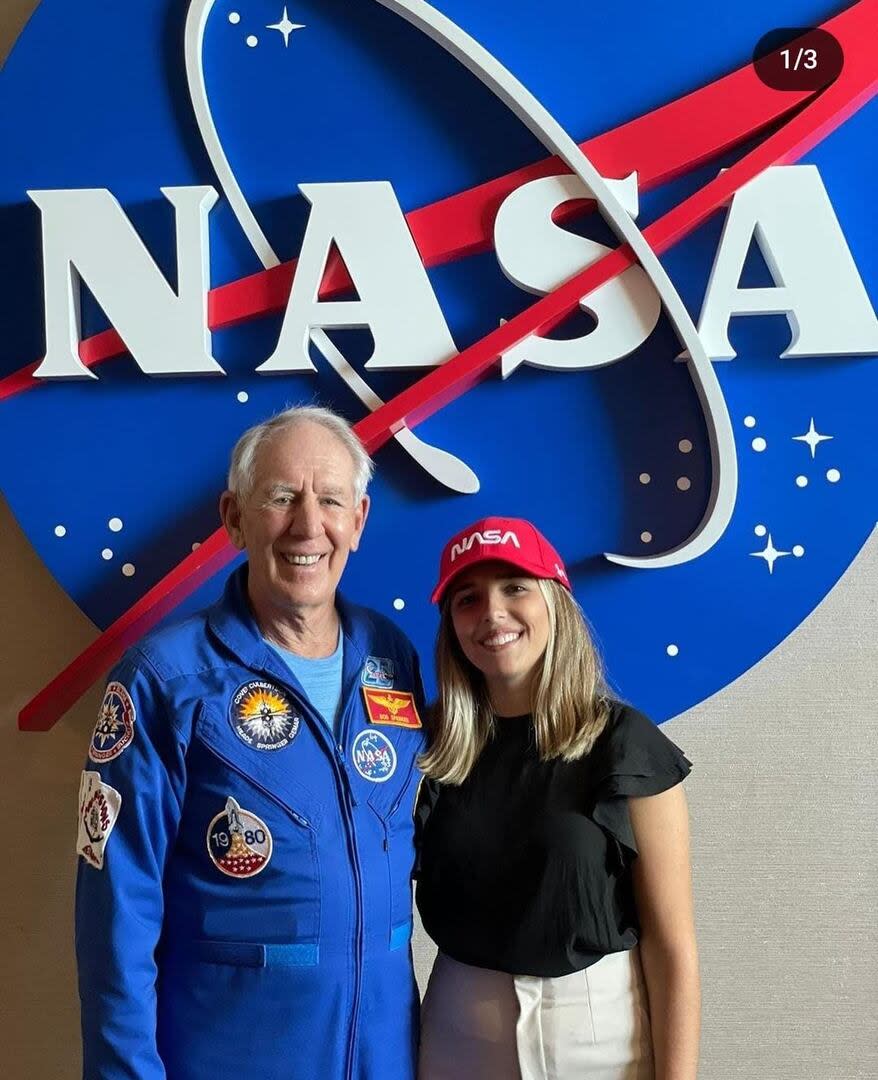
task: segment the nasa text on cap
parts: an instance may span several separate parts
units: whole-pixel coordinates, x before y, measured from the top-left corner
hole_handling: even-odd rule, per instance
[[[532,523],[522,519],[502,517],[487,517],[474,522],[450,539],[443,550],[440,561],[439,580],[431,596],[432,603],[439,603],[451,580],[463,570],[486,560],[499,560],[515,566],[536,577],[555,580],[570,589],[569,580],[560,555]]]

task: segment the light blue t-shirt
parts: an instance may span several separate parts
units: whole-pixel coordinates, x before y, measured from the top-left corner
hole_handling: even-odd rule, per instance
[[[343,634],[339,631],[337,647],[331,656],[323,658],[306,658],[294,653],[271,641],[267,642],[284,661],[302,686],[310,701],[326,723],[337,740],[342,686],[343,646]]]

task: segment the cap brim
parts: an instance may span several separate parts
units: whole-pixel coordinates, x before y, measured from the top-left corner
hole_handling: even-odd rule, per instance
[[[455,570],[438,583],[431,595],[430,602],[434,604],[440,602],[443,595],[454,579],[472,567],[488,561],[499,562],[521,571],[523,576],[529,576],[544,580],[559,580],[555,574],[548,573],[543,567],[538,567],[520,562],[514,562],[492,554],[492,556],[476,560]]]

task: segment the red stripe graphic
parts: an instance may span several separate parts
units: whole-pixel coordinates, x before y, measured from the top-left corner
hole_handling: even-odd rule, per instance
[[[795,162],[871,99],[878,90],[878,78],[871,45],[878,9],[878,0],[864,0],[824,25],[841,41],[846,61],[841,77],[744,158],[646,228],[643,234],[657,255],[668,249],[726,204],[736,190],[770,166]],[[530,335],[551,329],[577,307],[581,299],[632,265],[635,259],[626,244],[611,252],[423,378],[355,425],[355,430],[371,454],[375,452],[404,425],[415,426],[474,385],[492,369],[499,356]],[[19,717],[20,730],[48,730],[128,647],[237,554],[221,528],[151,589],[24,707]],[[790,110],[803,96],[768,91],[775,108],[767,121],[766,89],[748,68],[602,137],[603,141],[617,139],[635,123],[647,141],[643,159],[650,163],[655,184],[708,159],[731,144],[704,137],[727,109],[749,117],[750,131],[743,132],[739,124],[737,142]],[[669,162],[659,144],[665,138],[672,142],[688,129],[695,132],[699,150],[686,161]],[[703,95],[731,80],[736,79],[737,100],[713,101],[709,112],[702,108]],[[602,172],[620,176],[637,166],[635,154],[627,165],[595,161]],[[649,120],[677,109],[673,139],[663,120],[650,136]],[[456,244],[466,235],[472,239],[482,235],[475,228],[461,229]],[[480,205],[495,209],[504,196],[494,193],[495,203],[486,197]],[[263,280],[281,271],[292,272],[287,265],[254,277]],[[531,168],[560,172],[549,160]],[[473,197],[490,183],[456,198]],[[511,182],[507,176],[492,184]],[[521,177],[528,169],[509,175]]]

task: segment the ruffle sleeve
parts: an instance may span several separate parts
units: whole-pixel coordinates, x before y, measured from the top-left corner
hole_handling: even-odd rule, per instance
[[[592,775],[593,807],[590,816],[625,849],[620,853],[629,857],[638,853],[626,801],[629,796],[651,796],[671,788],[686,778],[693,764],[678,746],[642,713],[628,705],[620,705],[615,708],[606,728],[591,751],[597,755]]]

